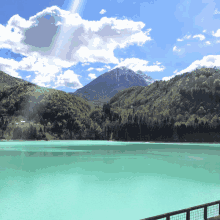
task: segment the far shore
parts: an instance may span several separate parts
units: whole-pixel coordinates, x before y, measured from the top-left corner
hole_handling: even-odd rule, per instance
[[[175,144],[184,144],[182,143],[189,144],[220,144],[220,142],[169,142],[163,141],[165,142],[159,141],[124,141],[108,140],[104,140],[103,141],[118,142],[129,142],[129,143],[133,142],[136,143],[134,142],[141,143],[160,143]],[[56,141],[52,139],[53,140],[19,140],[21,139],[16,140],[8,139],[10,140],[4,139],[0,139],[0,141]],[[80,141],[78,140],[57,140],[60,141]],[[81,140],[81,141],[85,141],[84,140]],[[87,141],[89,140],[85,140],[86,141]],[[98,140],[93,140],[96,141]],[[101,141],[103,140],[101,140],[99,140]]]

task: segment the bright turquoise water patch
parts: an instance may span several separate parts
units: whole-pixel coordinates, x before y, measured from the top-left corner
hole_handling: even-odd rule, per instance
[[[103,219],[107,220],[118,219],[126,219],[130,220],[145,218],[218,200],[220,199],[220,145],[214,144],[188,144],[148,143],[93,141],[16,141],[11,142],[0,142],[0,220],[31,219],[35,220],[86,219]],[[208,209],[208,218],[211,216]],[[212,210],[218,212],[217,208]]]

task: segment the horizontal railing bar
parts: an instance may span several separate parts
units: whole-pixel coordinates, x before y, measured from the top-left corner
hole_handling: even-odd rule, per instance
[[[167,213],[164,214],[151,217],[142,219],[140,220],[154,220],[167,217],[168,216],[179,214],[189,211],[196,210],[196,209],[205,208],[205,206],[211,206],[217,204],[219,204],[220,207],[220,200],[213,202],[204,204],[202,205],[192,207],[180,210]],[[220,209],[219,210],[220,212]]]

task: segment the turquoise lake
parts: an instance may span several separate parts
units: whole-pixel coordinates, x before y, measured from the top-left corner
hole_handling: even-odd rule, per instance
[[[89,141],[1,141],[0,146],[0,220],[86,220],[90,219],[99,220],[117,220],[121,219],[132,220],[137,220],[215,201],[220,200],[220,144],[197,143],[168,143]],[[212,217],[213,215],[208,212],[208,217]],[[218,211],[216,207],[216,216]]]

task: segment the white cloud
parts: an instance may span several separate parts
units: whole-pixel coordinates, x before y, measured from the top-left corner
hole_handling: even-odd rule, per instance
[[[158,62],[154,63],[154,65],[149,66],[147,65],[149,61],[143,60],[136,58],[127,58],[119,64],[113,68],[111,69],[113,69],[124,66],[136,72],[139,70],[143,72],[159,72],[164,70],[166,68],[163,66],[159,66],[160,63]]]
[[[96,68],[96,70],[100,72],[106,69],[104,68]]]
[[[220,14],[220,12],[216,9],[214,12],[214,14]]]
[[[72,88],[73,89],[78,89],[83,87],[84,86],[80,83],[79,78],[79,77],[83,77],[82,76],[75,74],[74,71],[70,70],[65,71],[62,75],[61,73],[58,77],[57,75],[57,81],[55,83],[55,88],[59,86],[63,86]]]
[[[90,71],[94,69],[95,68],[90,67],[90,68],[86,70],[89,71]]]
[[[205,44],[210,45],[211,44],[210,41],[206,41]]]
[[[219,28],[216,32],[215,34],[213,30],[212,32],[212,35],[216,37],[220,37],[220,30]]]
[[[10,75],[14,77],[21,78],[23,77],[19,76],[19,74],[12,68],[10,67],[14,67],[16,69],[18,66],[18,62],[12,59],[8,59],[0,57],[0,70],[5,72]]]
[[[90,21],[82,19],[77,13],[73,14],[71,12],[63,10],[56,6],[52,6],[38,13],[27,20],[17,15],[12,16],[9,20],[6,27],[0,24],[0,48],[6,48],[10,49],[15,53],[19,53],[26,57],[19,62],[15,61],[15,63],[6,59],[0,60],[0,66],[1,70],[21,78],[16,71],[19,70],[33,71],[36,75],[32,82],[42,86],[49,86],[52,80],[55,82],[56,87],[63,85],[64,81],[64,75],[56,76],[62,72],[62,68],[68,68],[82,61],[82,66],[95,62],[110,63],[119,64],[119,60],[114,55],[115,48],[124,48],[130,45],[137,44],[140,46],[146,42],[152,40],[149,35],[150,29],[144,32],[142,30],[145,25],[143,22],[135,22],[131,20],[122,20],[115,18],[102,17],[100,21]],[[77,82],[67,83],[67,86],[71,84],[71,88],[75,85],[75,89],[81,86],[77,78],[73,77]],[[56,77],[60,78],[56,82]]]
[[[199,38],[200,40],[201,41],[205,39],[205,36],[201,34],[197,34],[199,35],[194,35],[193,38]],[[181,39],[178,38],[177,41],[183,41],[185,39],[190,39],[191,37],[191,35],[186,35]],[[203,30],[203,32],[206,32],[206,30]]]
[[[191,35],[186,35],[185,34],[184,39],[190,39],[191,37]]]
[[[91,73],[87,75],[90,77],[90,81],[92,79],[93,80],[97,78],[95,74],[94,74]]]
[[[26,76],[26,78],[28,79],[32,76],[30,75]]]
[[[90,65],[90,63],[86,63],[86,62],[82,64],[82,66],[89,65]]]
[[[93,68],[91,67],[86,70],[88,71],[95,70],[100,72],[106,69],[107,67],[107,69],[111,69],[112,68],[108,65],[106,65],[102,68]],[[88,78],[87,77],[87,79],[88,79]]]
[[[203,33],[206,33],[207,31],[208,30],[203,30]]]
[[[176,45],[175,47],[174,45],[173,50],[174,51],[180,52],[181,50],[182,49],[177,49]]]
[[[174,75],[166,77],[163,77],[162,79],[163,81],[167,81],[171,79],[177,75],[179,74],[175,74],[179,71],[177,70],[176,70],[172,73],[174,73]]]
[[[204,66],[208,68],[214,68],[216,66],[218,69],[220,66],[220,55],[207,55],[209,56],[204,56],[202,60],[197,60],[193,62],[190,66],[183,70],[179,72],[175,71],[173,72],[177,74],[168,77],[164,77],[161,79],[166,81],[169,80],[177,75],[180,75],[187,72],[191,72],[195,70],[196,68],[200,68]]]
[[[191,35],[186,35],[181,39],[178,38],[177,41],[183,41],[185,39],[190,39],[191,37]]]
[[[183,41],[183,39],[177,39],[177,41]]]
[[[1,68],[1,72],[2,71],[14,77],[16,77],[22,79],[22,77],[14,70],[9,67],[4,67],[6,68]]]
[[[108,65],[105,65],[104,68],[110,69],[112,68]]]
[[[103,14],[107,11],[103,9],[98,13]]]
[[[200,40],[201,41],[205,39],[205,36],[201,34],[197,34],[199,35],[194,35],[193,38],[199,38]]]
[[[35,78],[31,81],[34,83],[40,86],[46,86],[44,87],[50,86],[51,81],[55,82],[56,75],[62,72],[62,68],[67,68],[71,66],[66,62],[58,59],[50,60],[37,54],[33,54],[29,56],[24,58],[19,62],[18,63],[18,69],[23,70],[35,72]]]
[[[174,75],[167,77],[163,77],[162,79],[163,81],[167,81],[176,76]]]

